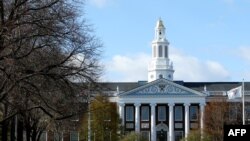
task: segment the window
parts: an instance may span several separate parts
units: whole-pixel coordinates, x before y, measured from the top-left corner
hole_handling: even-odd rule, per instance
[[[245,109],[246,115],[246,119],[248,123],[250,120],[250,106],[248,105],[246,105]]]
[[[141,128],[144,129],[148,129],[150,127],[148,122],[146,123],[141,123]]]
[[[175,121],[183,121],[183,107],[181,106],[175,106]]]
[[[158,106],[158,121],[165,121],[166,119],[166,106]]]
[[[162,57],[162,51],[163,53],[162,49],[163,50],[162,46],[159,46],[159,53],[158,51],[159,57]]]
[[[142,131],[140,135],[141,135],[142,140],[144,140],[149,141],[150,139],[150,132],[146,131]]]
[[[55,132],[54,133],[54,141],[61,141],[63,138],[63,133]]]
[[[168,58],[168,48],[169,47],[165,46],[165,57]]]
[[[149,121],[149,106],[141,106],[141,120],[144,121]]]
[[[237,120],[237,111],[238,113],[237,105],[233,103],[229,105],[229,119],[232,120]]]
[[[132,106],[126,106],[126,121],[134,121],[134,107]]]
[[[180,141],[183,137],[183,131],[175,131],[175,141]]]
[[[40,137],[39,141],[47,141],[47,132],[46,131],[42,132],[42,133]]]
[[[126,123],[126,128],[129,129],[133,129],[134,128],[134,124],[132,123]]]
[[[70,132],[70,141],[79,141],[79,133],[77,131],[74,131]]]
[[[190,121],[197,121],[198,119],[198,107],[196,106],[190,106]]]

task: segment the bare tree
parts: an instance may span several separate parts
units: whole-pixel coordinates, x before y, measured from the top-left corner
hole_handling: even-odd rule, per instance
[[[206,107],[205,127],[205,132],[209,135],[211,136],[213,141],[222,141],[223,139],[223,129],[225,124],[240,124],[241,122],[241,113],[240,103],[234,102],[229,102],[222,100],[223,101],[210,102]]]
[[[78,93],[85,88],[84,84],[95,82],[101,73],[101,68],[98,62],[101,45],[99,41],[92,35],[91,28],[86,23],[79,9],[79,3],[71,0],[0,0],[0,93],[0,112],[2,115],[0,122],[2,125],[2,141],[7,140],[6,133],[7,126],[9,122],[14,116],[18,115],[22,121],[27,132],[28,140],[32,137],[32,140],[36,140],[38,135],[37,130],[42,123],[46,119],[61,120],[69,118],[84,110],[85,106],[78,106],[82,104],[78,99]],[[84,82],[82,86],[78,84]]]

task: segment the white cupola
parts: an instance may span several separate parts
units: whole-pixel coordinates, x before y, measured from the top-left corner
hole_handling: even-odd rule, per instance
[[[174,72],[173,67],[173,63],[169,61],[168,55],[169,47],[168,49],[169,43],[166,38],[165,33],[165,28],[162,20],[160,18],[157,22],[155,29],[155,36],[153,41],[152,42],[152,58],[150,63],[148,67],[148,82],[150,82],[160,78],[164,78],[169,80],[173,80],[173,74]]]

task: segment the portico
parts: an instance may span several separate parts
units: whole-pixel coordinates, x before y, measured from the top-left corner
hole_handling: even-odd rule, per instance
[[[168,80],[164,79],[159,79],[157,80],[135,89],[118,95],[119,111],[124,127],[127,132],[133,131],[141,133],[147,137],[152,141],[177,141],[179,138],[186,137],[191,129],[203,129],[204,122],[203,120],[204,114],[205,98],[204,94],[185,87]]]

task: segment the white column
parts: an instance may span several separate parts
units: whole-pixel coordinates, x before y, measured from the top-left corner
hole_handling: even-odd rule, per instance
[[[204,123],[204,113],[205,103],[200,103],[200,125],[201,133],[201,137],[203,137]]]
[[[124,126],[124,108],[125,104],[123,103],[119,103],[119,114],[121,121],[122,126]]]
[[[156,135],[155,120],[155,108],[156,104],[154,103],[152,103],[150,104],[151,108],[151,141],[156,141]]]
[[[189,123],[190,125],[189,116],[189,108],[190,104],[188,103],[186,103],[184,104],[185,108],[185,135],[186,139],[189,133],[190,128]]]
[[[135,131],[139,133],[140,131],[140,105],[142,104],[138,103],[136,103],[134,104],[135,108]]]
[[[174,113],[173,109],[174,103],[168,103],[169,109],[169,141],[174,141],[174,114],[172,113]]]

